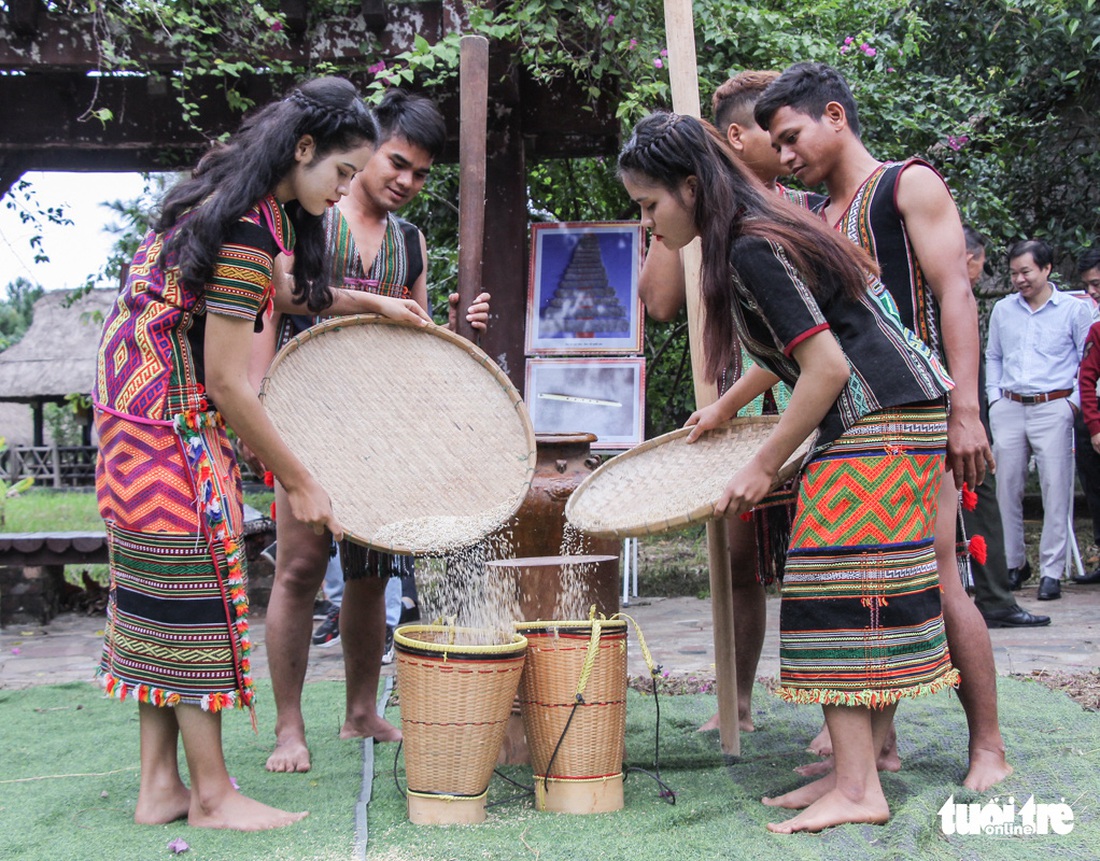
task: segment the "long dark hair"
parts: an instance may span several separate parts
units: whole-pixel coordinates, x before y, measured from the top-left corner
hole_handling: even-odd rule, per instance
[[[704,339],[707,377],[714,380],[731,362],[737,349],[732,315],[733,297],[730,281],[730,244],[742,236],[756,236],[778,243],[817,299],[825,301],[837,293],[856,300],[866,291],[869,273],[877,274],[878,268],[862,249],[825,225],[822,220],[767,189],[741,165],[722,137],[707,121],[669,113],[654,113],[640,122],[618,157],[619,172],[643,184],[657,185],[677,195],[685,178],[696,177],[693,219],[702,241],[701,291],[705,310]]]
[[[377,126],[353,84],[341,78],[318,78],[298,85],[282,100],[271,103],[243,122],[239,130],[226,141],[216,145],[201,160],[188,178],[177,183],[166,195],[154,229],[160,233],[180,224],[166,249],[167,259],[179,267],[185,289],[199,296],[211,276],[218,251],[232,225],[263,197],[271,193],[295,164],[295,148],[302,136],[311,135],[315,144],[313,160],[378,141]],[[285,207],[296,234],[294,297],[316,312],[331,304],[331,289],[321,276],[323,255],[323,218],[309,213],[294,200]]]

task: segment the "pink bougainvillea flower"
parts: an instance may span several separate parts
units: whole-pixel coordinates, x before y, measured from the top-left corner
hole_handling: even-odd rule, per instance
[[[655,67],[659,69],[663,67],[663,60],[659,57],[655,58],[653,62]]]
[[[846,54],[850,48],[846,45],[839,47],[839,52],[842,54]]]
[[[167,844],[167,848],[177,855],[188,851],[190,848],[189,844],[180,838],[175,838]]]
[[[969,142],[969,137],[965,135],[956,136],[952,135],[947,138],[946,144],[955,151],[958,151]]]
[[[876,48],[870,47],[866,47],[863,51],[867,57],[872,57],[876,56],[877,52]]]
[[[638,43],[636,39],[633,38],[629,40],[629,50],[633,50],[637,48]]]
[[[284,26],[282,22],[278,21],[274,21],[269,28],[274,32],[279,32],[283,30]]]
[[[887,67],[886,71],[889,73],[893,73],[897,70],[893,67]]]
[[[613,25],[615,20],[615,16],[616,15],[612,14],[607,16],[607,24],[609,25]]]
[[[372,74],[377,76],[380,73],[386,69],[386,64],[384,60],[382,60],[377,63],[368,66],[368,71]]]
[[[850,36],[847,36],[844,41],[844,45],[850,45],[855,42],[854,41],[854,37]]]
[[[659,53],[663,57],[667,57],[668,53],[667,49],[662,48]]]

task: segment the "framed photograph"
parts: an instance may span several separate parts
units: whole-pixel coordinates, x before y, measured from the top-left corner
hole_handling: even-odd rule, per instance
[[[589,432],[597,436],[593,449],[626,449],[643,442],[645,429],[645,359],[640,357],[623,358],[531,358],[527,360],[525,398],[536,433],[564,433]]]
[[[638,292],[638,282],[643,258],[644,231],[638,222],[533,223],[526,335],[526,352],[531,355],[617,353],[641,353],[643,344],[643,314]]]

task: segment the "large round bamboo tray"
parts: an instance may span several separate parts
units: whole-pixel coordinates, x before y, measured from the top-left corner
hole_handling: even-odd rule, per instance
[[[479,540],[509,518],[519,508],[529,488],[536,464],[536,438],[523,400],[502,370],[479,348],[445,328],[398,322],[369,315],[334,318],[299,334],[277,354],[262,385],[261,400],[281,436],[330,495],[335,513],[350,540],[395,554],[442,554]]]
[[[579,485],[566,504],[565,514],[570,523],[580,531],[596,536],[622,538],[667,532],[713,519],[713,509],[732,476],[753,458],[779,421],[777,416],[734,418],[690,444],[683,441],[691,429],[685,428],[651,439],[603,464]],[[809,446],[808,439],[792,456],[780,471],[776,484],[784,482],[797,472]]]

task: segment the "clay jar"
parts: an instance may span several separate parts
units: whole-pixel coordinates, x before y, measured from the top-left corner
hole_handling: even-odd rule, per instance
[[[599,457],[591,453],[590,446],[598,438],[592,433],[572,433],[568,434],[536,434],[536,466],[530,489],[513,519],[500,532],[510,535],[510,557],[546,557],[562,555],[619,555],[619,542],[614,539],[596,539],[571,531],[570,547],[562,547],[566,523],[564,508],[569,497],[576,488],[600,463]]]

